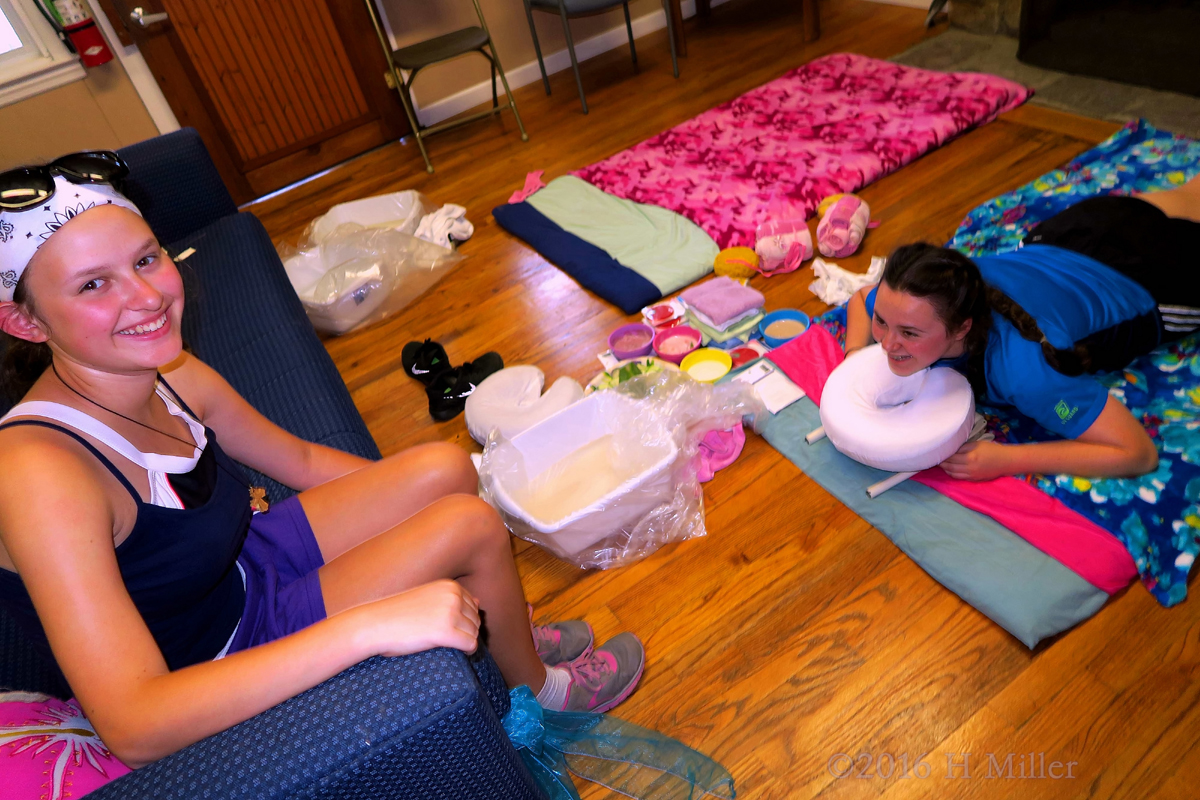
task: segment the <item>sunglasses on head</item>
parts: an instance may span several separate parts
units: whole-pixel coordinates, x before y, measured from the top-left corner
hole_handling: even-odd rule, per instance
[[[128,165],[113,151],[86,151],[63,156],[46,165],[13,169],[0,173],[0,209],[11,211],[23,211],[37,206],[55,194],[54,175],[60,175],[72,183],[100,183],[116,185],[129,174]]]

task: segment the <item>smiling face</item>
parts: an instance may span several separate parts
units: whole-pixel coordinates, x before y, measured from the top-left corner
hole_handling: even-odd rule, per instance
[[[183,288],[179,273],[142,218],[125,208],[101,205],[75,217],[45,241],[28,266],[23,279],[32,304],[34,325],[23,338],[48,342],[56,354],[86,366],[108,372],[122,373],[156,369],[179,356],[182,345],[179,327],[183,306]]]
[[[872,324],[872,334],[875,340],[881,343],[888,358],[889,367],[894,374],[901,376],[911,375],[943,358],[960,356],[964,350],[963,342],[972,325],[969,319],[955,332],[948,331],[934,305],[927,299],[894,290],[883,281],[878,287]]]

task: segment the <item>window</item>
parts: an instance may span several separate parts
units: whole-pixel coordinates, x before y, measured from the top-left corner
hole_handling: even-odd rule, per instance
[[[8,20],[7,16],[0,16],[0,55],[4,55],[24,46],[13,24]]]
[[[34,5],[39,0],[0,0],[0,106],[7,105],[82,78],[85,73],[77,58],[58,39],[54,30]]]

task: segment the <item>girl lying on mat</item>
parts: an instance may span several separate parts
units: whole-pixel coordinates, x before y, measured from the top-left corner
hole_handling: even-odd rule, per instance
[[[1157,450],[1139,422],[1088,373],[1121,369],[1137,357],[1200,328],[1200,176],[1178,189],[1133,197],[1110,196],[1087,199],[1036,226],[1017,251],[972,260],[959,252],[926,244],[903,245],[890,256],[880,284],[860,290],[849,302],[846,353],[881,341],[893,373],[907,376],[932,365],[949,366],[967,375],[977,394],[991,404],[1012,406],[1064,440],[1025,444],[970,442],[941,465],[953,477],[978,480],[1027,472],[1107,476],[1139,475],[1157,468]]]
[[[507,533],[495,512],[476,496],[477,476],[466,452],[447,444],[426,444],[375,463],[298,439],[261,416],[212,369],[181,350],[180,323],[185,303],[181,277],[135,206],[112,186],[128,170],[114,153],[87,153],[0,175],[0,328],[9,335],[3,386],[22,400],[0,424],[0,600],[61,668],[92,724],[115,755],[132,766],[146,764],[247,719],[372,655],[402,655],[440,646],[474,651],[485,615],[493,655],[509,685],[527,684],[549,709],[604,711],[629,696],[641,675],[645,656],[636,637],[624,633],[593,651],[590,625],[577,621],[532,630]],[[267,509],[235,460],[303,492]]]

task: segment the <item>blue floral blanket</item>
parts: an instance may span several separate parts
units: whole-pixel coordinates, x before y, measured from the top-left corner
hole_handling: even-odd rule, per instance
[[[1066,475],[1031,475],[1024,478],[1117,536],[1133,556],[1144,585],[1163,606],[1171,606],[1185,599],[1187,575],[1200,549],[1200,335],[1194,335],[1138,359],[1121,372],[1097,376],[1140,420],[1158,447],[1160,459],[1158,471],[1135,479],[1092,479]],[[1200,172],[1200,141],[1161,131],[1139,119],[1063,167],[976,208],[968,215],[947,245],[975,257],[1014,250],[1037,223],[1086,197],[1107,194],[1125,194],[1173,188]],[[982,408],[1000,442],[1042,441],[1052,436],[1033,421],[1008,409]]]
[[[1200,141],[1158,130],[1143,119],[1131,122],[1107,140],[1081,155],[1066,165],[979,206],[968,214],[947,245],[971,256],[984,256],[1014,250],[1037,223],[1088,197],[1110,194],[1128,194],[1173,188],[1181,185],[1200,171]]]

